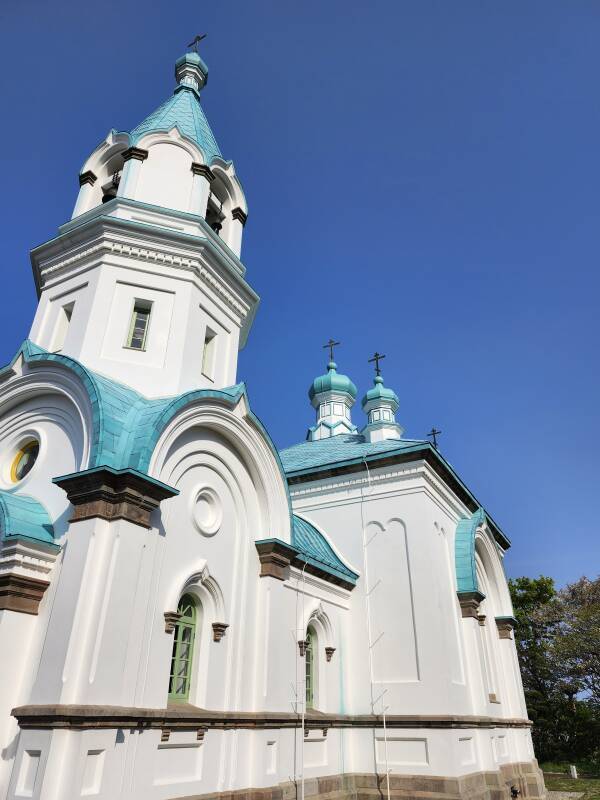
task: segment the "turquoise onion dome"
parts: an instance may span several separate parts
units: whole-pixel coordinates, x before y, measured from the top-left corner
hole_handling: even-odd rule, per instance
[[[374,380],[374,386],[367,392],[362,401],[362,407],[364,408],[369,404],[376,403],[382,401],[394,407],[393,409],[394,413],[399,408],[399,398],[393,390],[384,386],[383,376],[377,375]]]
[[[328,392],[346,393],[355,401],[357,394],[357,389],[355,385],[348,376],[337,373],[337,365],[334,361],[330,361],[327,368],[328,370],[326,374],[317,377],[310,386],[308,394],[311,402],[316,395]]]

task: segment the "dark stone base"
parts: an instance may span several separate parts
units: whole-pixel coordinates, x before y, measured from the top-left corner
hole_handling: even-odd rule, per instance
[[[390,775],[390,797],[394,800],[476,800],[510,800],[511,794],[510,790],[513,785],[521,792],[519,799],[545,800],[546,792],[542,774],[535,760],[531,762],[500,765],[499,771],[473,773],[457,778],[415,775]],[[385,775],[365,774],[344,774],[305,780],[304,793],[307,800],[387,800],[387,789]],[[301,793],[301,785],[288,782],[277,786],[259,789],[254,788],[234,791],[181,797],[176,800],[299,800]]]

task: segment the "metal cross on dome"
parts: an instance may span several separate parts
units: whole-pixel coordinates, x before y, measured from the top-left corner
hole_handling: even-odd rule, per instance
[[[342,343],[329,338],[331,339],[324,345],[323,346],[324,349],[329,348],[330,352],[330,362],[334,361],[334,346],[338,346]]]
[[[437,436],[441,434],[442,432],[441,430],[437,429],[433,426],[431,431],[427,434],[428,438],[432,438],[432,442],[434,447],[438,450],[437,440]]]
[[[375,363],[375,368],[376,376],[381,376],[381,370],[379,364],[380,361],[385,358],[385,354],[380,354],[376,351],[371,359],[368,360],[368,363]]]
[[[198,53],[198,48],[200,41],[202,41],[205,37],[206,39],[207,34],[204,34],[200,35],[196,35],[192,42],[186,47],[190,48],[194,50],[194,52]]]

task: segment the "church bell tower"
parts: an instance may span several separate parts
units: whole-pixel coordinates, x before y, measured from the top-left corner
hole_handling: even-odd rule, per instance
[[[245,280],[245,268],[240,260],[243,229],[247,218],[247,204],[232,162],[224,160],[201,105],[201,93],[207,83],[208,68],[196,51],[180,56],[175,65],[176,86],[173,95],[130,132],[112,130],[85,162],[79,176],[80,188],[71,220],[59,228],[58,236],[32,251],[32,263],[40,301],[29,338],[46,350],[72,356],[96,372],[123,383],[149,397],[173,395],[192,389],[222,388],[236,383],[237,352],[246,342],[259,298]]]

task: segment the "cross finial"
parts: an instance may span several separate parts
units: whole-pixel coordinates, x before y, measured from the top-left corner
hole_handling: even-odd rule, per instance
[[[428,437],[433,439],[432,440],[433,445],[437,450],[437,436],[441,434],[442,432],[443,431],[436,429],[434,425],[431,430],[427,435]]]
[[[200,35],[196,35],[192,42],[186,47],[190,48],[194,50],[194,52],[198,53],[198,48],[200,41],[202,41],[205,37],[206,39],[207,34],[204,34]]]
[[[381,376],[381,371],[379,363],[385,356],[384,354],[380,354],[376,351],[371,359],[369,359],[368,363],[375,363],[375,370],[376,376]]]
[[[330,362],[334,361],[334,346],[338,346],[342,343],[329,338],[331,339],[324,345],[323,346],[324,349],[329,348],[330,352]]]

